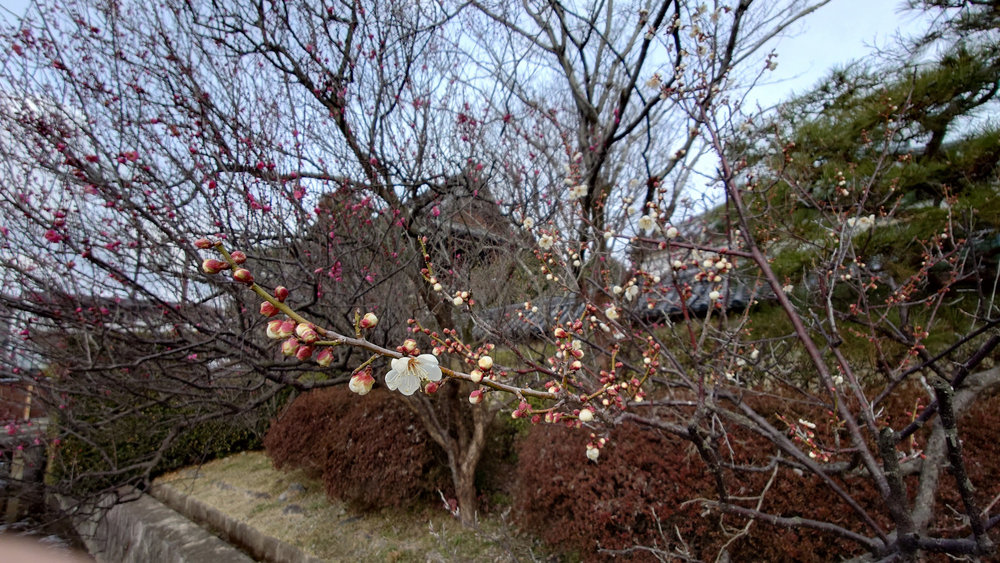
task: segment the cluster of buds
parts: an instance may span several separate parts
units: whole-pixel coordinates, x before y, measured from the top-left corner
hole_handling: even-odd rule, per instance
[[[596,462],[600,455],[600,450],[607,443],[605,438],[596,439],[596,437],[593,433],[591,436],[591,440],[586,447],[586,457],[591,461]]]
[[[285,357],[294,357],[300,361],[306,361],[311,358],[322,367],[328,367],[333,362],[334,354],[330,348],[324,348],[315,354],[314,343],[320,340],[320,335],[315,326],[305,322],[298,323],[294,320],[286,319],[269,321],[266,328],[266,337],[276,340],[282,340],[281,351]],[[215,274],[233,267],[229,262],[216,259],[205,259],[202,264],[203,271],[209,274]],[[239,267],[233,271],[233,280],[250,286],[254,285],[253,275],[248,269]],[[260,306],[260,313],[266,317],[273,317],[283,310],[271,300],[264,300]],[[273,291],[274,301],[283,304],[289,295],[289,290],[283,286],[276,286]],[[247,261],[247,255],[241,251],[234,251],[227,255],[232,262],[239,265]],[[221,245],[206,238],[195,241],[195,246],[200,249],[214,248]],[[378,321],[374,314],[367,313],[361,323],[364,328],[374,327]]]
[[[531,408],[528,402],[522,400],[519,404],[517,408],[511,413],[511,418],[516,419],[522,418],[531,413]]]
[[[402,354],[414,356],[419,355],[420,349],[418,348],[416,340],[412,339],[405,339],[402,345],[396,347],[396,350]]]
[[[722,256],[717,259],[709,258],[705,258],[701,264],[702,270],[694,277],[698,281],[702,281],[719,283],[723,280],[722,276],[730,272],[736,265]]]
[[[275,320],[271,321],[267,324],[266,333],[268,338],[277,340],[287,338],[293,335],[296,329],[296,321],[289,319],[284,320]]]

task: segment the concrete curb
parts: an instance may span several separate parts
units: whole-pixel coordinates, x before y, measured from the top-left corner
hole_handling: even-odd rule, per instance
[[[135,563],[162,562],[193,563],[253,563],[251,558],[150,496],[132,492],[134,500],[115,504],[117,496],[109,495],[96,504],[81,507],[66,497],[55,499],[61,507],[72,515],[74,526],[90,553],[98,563]]]
[[[211,528],[225,540],[243,549],[257,560],[272,563],[325,563],[324,561],[307,554],[298,548],[271,536],[266,535],[245,523],[232,518],[215,508],[181,492],[169,484],[162,483],[154,485],[151,491],[152,496],[193,521]]]

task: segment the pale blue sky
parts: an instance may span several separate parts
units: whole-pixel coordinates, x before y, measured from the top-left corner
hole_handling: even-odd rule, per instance
[[[902,12],[900,0],[834,0],[809,16],[786,36],[776,40],[772,47],[778,54],[778,68],[768,76],[767,84],[758,87],[752,97],[764,105],[773,104],[795,93],[802,94],[835,67],[871,55],[875,47],[885,48],[892,45],[897,33],[915,35],[924,29],[926,21],[919,12]]]
[[[835,66],[870,55],[874,46],[888,47],[898,32],[914,34],[923,28],[919,14],[901,12],[901,0],[834,0],[791,29],[787,36],[777,39],[771,46],[778,54],[778,68],[767,76],[767,82],[758,86],[751,97],[764,106],[773,104],[795,93],[802,93],[824,76]],[[11,12],[22,15],[32,0],[0,0],[0,17],[9,18]]]

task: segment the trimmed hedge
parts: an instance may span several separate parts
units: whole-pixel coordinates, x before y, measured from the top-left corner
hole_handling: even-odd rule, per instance
[[[386,390],[376,389],[362,398],[342,387],[310,391],[297,397],[273,423],[264,440],[266,451],[276,467],[301,468],[322,479],[329,497],[346,501],[355,510],[371,510],[384,507],[410,505],[419,500],[436,499],[436,491],[452,489],[443,453],[423,429],[419,420],[406,405]]]
[[[635,546],[654,546],[667,552],[676,550],[696,559],[713,558],[724,545],[733,561],[838,561],[864,552],[853,542],[809,528],[781,528],[754,521],[747,534],[725,546],[727,540],[747,523],[746,519],[705,512],[693,499],[716,499],[714,484],[693,446],[687,441],[629,423],[613,429],[597,463],[589,462],[584,455],[590,432],[557,425],[538,425],[519,443],[514,504],[519,524],[559,550],[576,553],[585,561],[606,560],[609,556],[598,549],[625,550]],[[780,468],[761,508],[768,513],[824,520],[864,534],[870,534],[848,506],[816,476],[799,476],[789,468]],[[977,403],[960,421],[967,468],[981,506],[985,506],[1000,493],[1000,456],[995,455],[996,429],[1000,424],[1000,396]],[[893,529],[880,496],[861,469],[833,479],[871,513],[882,529]],[[962,506],[952,476],[943,469],[933,529],[952,537],[965,537],[969,529],[956,524],[947,506]],[[737,448],[736,464],[766,464],[773,447],[757,437],[736,430],[725,438]],[[727,474],[729,493],[736,497],[758,495],[771,477],[771,472]],[[780,429],[776,414],[780,412],[791,418],[809,418],[809,413],[775,399],[757,407]],[[618,558],[624,560],[657,561],[647,550],[633,550]],[[811,413],[818,424],[817,433],[828,432],[817,413]],[[912,500],[917,476],[907,478]],[[918,447],[926,442],[927,428],[918,434]]]

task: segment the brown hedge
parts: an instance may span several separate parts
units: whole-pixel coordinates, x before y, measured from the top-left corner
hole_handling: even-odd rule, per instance
[[[536,534],[558,549],[575,552],[586,561],[606,560],[609,556],[598,549],[626,550],[639,545],[686,551],[691,558],[713,558],[733,532],[742,528],[746,519],[705,513],[697,503],[685,503],[695,498],[715,498],[713,483],[693,447],[685,440],[628,423],[613,430],[597,464],[586,461],[584,453],[590,432],[553,425],[535,426],[520,444],[514,503],[522,529]],[[725,547],[733,560],[760,561],[826,561],[850,558],[863,552],[856,544],[836,536],[807,528],[787,529],[754,522],[746,534]],[[848,506],[816,476],[800,476],[784,467],[778,471],[761,507],[767,513],[824,520],[867,535],[871,533]],[[995,397],[974,406],[961,421],[967,467],[982,508],[1000,493],[1000,457],[995,454],[996,428],[1000,427],[1000,398]],[[893,529],[879,495],[861,469],[834,480],[871,513],[882,529]],[[961,507],[952,476],[944,470],[937,505],[938,518],[930,527],[945,536],[962,537],[969,533],[968,527],[957,526],[947,506]],[[736,446],[736,464],[765,463],[774,449],[761,439],[738,431],[729,433],[725,439]],[[758,495],[772,473],[726,473],[730,495]],[[779,400],[757,406],[780,429],[775,413],[821,421],[819,414]],[[648,551],[636,550],[618,556],[619,560],[656,561]],[[911,500],[917,477],[909,477]],[[926,429],[918,438],[919,443],[926,442]]]
[[[308,392],[296,398],[272,425],[264,441],[265,448],[276,467],[302,468],[323,479],[328,496],[347,502],[356,509],[367,510],[390,506],[402,506],[436,495],[435,490],[449,488],[448,474],[443,466],[443,454],[423,429],[418,419],[404,403],[386,391],[377,389],[362,398],[343,387]]]

